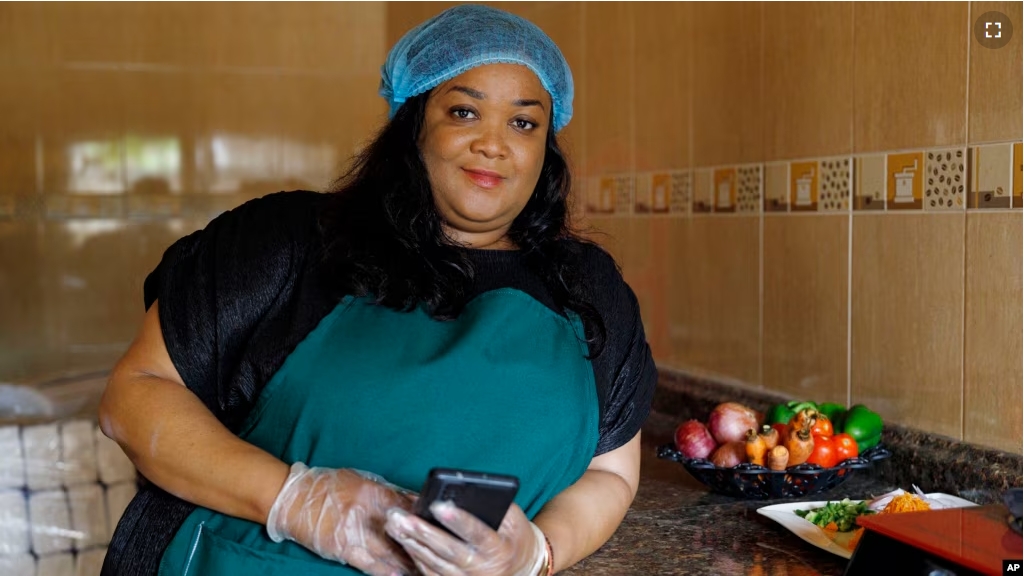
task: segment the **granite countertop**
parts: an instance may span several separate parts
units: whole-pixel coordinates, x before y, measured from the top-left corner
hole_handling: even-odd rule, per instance
[[[640,488],[632,506],[616,533],[601,549],[563,574],[599,576],[656,575],[722,575],[761,576],[842,575],[845,569],[846,560],[808,544],[778,524],[756,513],[758,507],[795,500],[741,500],[711,493],[676,463],[657,459],[655,452],[658,438],[644,441]],[[896,488],[875,477],[871,471],[858,471],[854,477],[829,492],[798,499],[812,501],[849,497],[858,499],[887,492]]]

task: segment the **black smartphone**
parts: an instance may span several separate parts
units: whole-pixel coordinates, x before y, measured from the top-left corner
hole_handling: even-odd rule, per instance
[[[433,517],[430,511],[430,505],[437,501],[451,501],[459,508],[468,511],[494,530],[498,529],[506,513],[514,500],[519,488],[519,480],[513,476],[443,468],[434,468],[429,473],[428,478],[414,507],[414,513],[425,520],[447,532],[452,533]]]

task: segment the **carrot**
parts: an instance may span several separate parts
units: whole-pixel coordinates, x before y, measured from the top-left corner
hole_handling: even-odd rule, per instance
[[[769,452],[768,459],[768,467],[772,470],[780,471],[786,469],[789,457],[789,453],[785,446],[781,445],[777,445]]]
[[[789,452],[789,457],[787,467],[801,464],[807,461],[813,451],[814,445],[811,435],[810,429],[813,423],[802,428],[791,428],[785,443],[786,448]]]
[[[796,414],[791,420],[790,425],[790,429],[802,429],[806,427],[810,431],[817,421],[818,415],[816,410],[809,408],[805,408]]]
[[[777,446],[779,441],[779,435],[776,429],[769,425],[764,425],[761,432],[759,433],[765,444],[766,449],[770,450]]]
[[[764,460],[767,449],[764,440],[753,428],[748,429],[745,446],[746,454],[750,463],[764,467]]]

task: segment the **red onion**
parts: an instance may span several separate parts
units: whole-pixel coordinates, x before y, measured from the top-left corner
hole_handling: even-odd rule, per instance
[[[717,405],[708,418],[708,427],[715,440],[720,444],[724,444],[728,442],[743,442],[746,436],[746,432],[750,429],[759,430],[756,415],[753,410],[739,403],[728,402]]]
[[[728,442],[718,447],[711,456],[711,461],[718,467],[727,468],[731,468],[744,462],[746,457],[745,442]]]
[[[686,458],[706,458],[713,452],[717,445],[715,441],[705,425],[696,420],[689,420],[679,425],[675,431],[674,439],[677,448]]]

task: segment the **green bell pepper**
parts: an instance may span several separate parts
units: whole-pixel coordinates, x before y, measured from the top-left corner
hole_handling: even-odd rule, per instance
[[[807,408],[817,410],[817,406],[814,402],[808,401],[790,401],[790,402],[773,406],[770,410],[767,417],[767,424],[774,424],[779,423],[788,425],[792,418],[799,412]]]
[[[836,403],[823,403],[818,406],[818,411],[826,417],[832,424],[834,429],[837,433],[843,430],[843,427],[847,410],[843,405]]]
[[[850,435],[857,442],[859,451],[862,452],[876,445],[880,442],[883,424],[880,416],[863,405],[859,404],[851,407],[847,412],[842,431]]]

